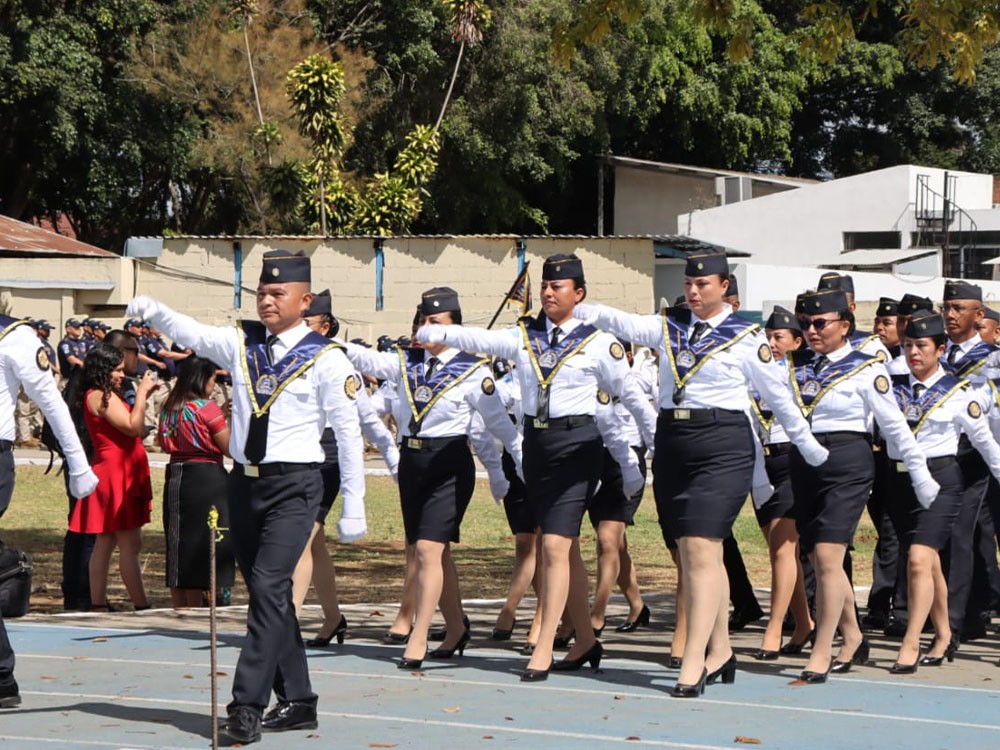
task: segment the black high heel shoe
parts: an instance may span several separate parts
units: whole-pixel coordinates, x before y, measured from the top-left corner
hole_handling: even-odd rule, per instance
[[[305,646],[311,648],[320,648],[328,646],[333,639],[336,638],[338,645],[343,644],[348,625],[346,616],[342,615],[341,619],[336,627],[329,636],[320,636],[310,639],[305,642]]]
[[[603,655],[603,646],[598,640],[587,652],[577,659],[571,659],[567,658],[555,663],[551,667],[551,671],[577,671],[581,669],[584,663],[589,662],[592,669],[598,669]]]
[[[919,664],[925,666],[941,666],[945,659],[951,664],[954,660],[955,654],[959,647],[959,638],[953,634],[943,655],[937,657],[933,657],[926,655],[919,660]]]
[[[803,642],[797,643],[791,640],[779,648],[779,654],[784,655],[800,655],[803,651],[806,644],[814,645],[816,636],[815,627]]]
[[[919,659],[910,664],[903,664],[897,661],[890,668],[890,673],[896,675],[915,674],[921,661]]]
[[[635,632],[640,626],[648,627],[650,620],[650,611],[647,605],[644,604],[641,611],[634,621],[627,621],[615,628],[615,632],[624,633],[628,633]]]
[[[835,674],[841,674],[849,672],[853,665],[863,665],[869,660],[870,652],[870,643],[864,638],[861,643],[857,648],[849,661],[834,661],[830,671]]]
[[[759,649],[751,654],[755,660],[762,661],[773,661],[778,659],[780,654],[778,650],[771,650]]]
[[[816,672],[805,670],[800,673],[798,680],[808,684],[821,684],[826,683],[833,666],[833,662],[832,660],[826,672]]]
[[[703,670],[703,674],[698,682],[692,685],[688,684],[676,683],[670,694],[672,697],[683,698],[693,698],[698,697],[704,694],[707,675],[707,670]]]
[[[558,649],[564,649],[568,648],[570,644],[575,637],[575,630],[570,632],[570,634],[566,636],[555,636],[553,643],[553,648]]]
[[[706,682],[707,685],[715,684],[719,679],[724,684],[733,684],[735,681],[737,662],[735,653],[733,653],[730,658],[717,669],[707,675]]]
[[[382,643],[389,645],[403,645],[407,644],[412,631],[405,634],[396,633],[390,630],[385,633],[382,638]]]
[[[673,670],[677,670],[681,669],[682,663],[682,657],[670,655],[668,659],[667,668]]]
[[[520,648],[520,654],[530,656],[533,654],[537,644],[527,642]]]
[[[464,650],[471,638],[469,630],[465,630],[456,645],[456,646],[450,649],[438,648],[432,651],[428,654],[428,658],[433,659],[451,659],[457,650],[459,657],[464,656]]]
[[[521,672],[520,681],[525,682],[538,682],[547,680],[552,665],[550,663],[550,667],[546,669],[537,669],[527,668]]]
[[[512,622],[510,629],[503,629],[496,627],[494,627],[490,636],[490,640],[497,641],[506,641],[510,639],[517,624],[516,617]]]
[[[447,636],[447,628],[440,628],[440,629],[429,632],[428,641],[439,642],[446,640]],[[468,631],[471,629],[470,621],[467,615],[463,615],[463,625],[465,630]]]
[[[606,618],[600,628],[593,628],[595,638],[600,638],[606,626]]]
[[[423,659],[411,659],[403,656],[397,664],[397,669],[412,671],[418,670],[422,667]]]

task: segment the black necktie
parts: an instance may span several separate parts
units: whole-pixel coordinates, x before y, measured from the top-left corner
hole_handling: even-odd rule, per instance
[[[953,344],[950,349],[948,354],[947,359],[949,365],[954,366],[956,360],[958,356],[961,351],[961,347],[957,344]]]
[[[266,348],[268,363],[273,366],[274,360],[273,345],[279,340],[277,335],[272,334],[267,337],[266,342]]]
[[[563,331],[557,326],[552,329],[550,340],[550,348],[553,348],[557,345],[559,337]]]
[[[699,321],[695,323],[693,332],[689,338],[689,345],[694,346],[705,334],[710,328],[709,324],[703,321]]]
[[[918,383],[913,386],[913,394],[914,400],[920,400],[922,393],[926,390],[926,386],[920,383]]]
[[[430,357],[427,361],[425,369],[425,381],[429,381],[432,377],[435,370],[440,363],[439,359],[435,357]]]
[[[814,373],[818,375],[829,363],[829,359],[824,355],[819,355],[814,361],[813,367]]]
[[[244,452],[247,461],[252,464],[259,464],[266,455],[269,411],[259,416],[252,414],[250,418]],[[272,334],[266,338],[266,354],[269,364],[273,366],[274,360],[272,347],[278,340],[278,336]]]

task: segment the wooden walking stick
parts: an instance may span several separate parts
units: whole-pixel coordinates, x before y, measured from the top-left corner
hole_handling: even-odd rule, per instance
[[[216,588],[216,543],[221,540],[221,531],[218,525],[219,513],[214,504],[209,511],[208,524],[210,531],[210,584],[208,597],[209,601],[210,630],[211,706],[212,738],[212,750],[219,750],[217,681],[218,673],[217,667]]]

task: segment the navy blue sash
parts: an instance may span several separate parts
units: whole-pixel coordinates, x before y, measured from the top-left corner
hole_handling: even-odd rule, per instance
[[[947,354],[940,359],[940,365],[950,374],[962,377],[974,374],[982,367],[989,355],[996,351],[1000,348],[995,345],[980,341],[961,357],[954,365],[950,365],[947,360]]]
[[[893,391],[896,401],[913,433],[916,434],[925,423],[931,413],[945,402],[956,392],[969,385],[969,381],[950,375],[946,375],[941,378],[932,386],[926,388],[919,398],[914,398],[908,374],[892,375]]]
[[[836,362],[830,362],[818,375],[813,368],[814,353],[810,351],[796,351],[787,356],[794,396],[805,417],[809,417],[821,399],[835,386],[867,367],[880,362],[876,358],[862,353],[853,349],[847,356]]]
[[[3,337],[17,326],[27,324],[27,321],[21,319],[17,319],[6,315],[0,315],[0,339],[4,338]]]
[[[549,338],[544,321],[544,317],[540,315],[529,329],[524,320],[518,322],[531,361],[540,385],[546,388],[550,386],[558,371],[566,361],[599,333],[593,326],[582,324],[562,336],[554,348],[549,345]]]
[[[774,414],[763,400],[759,392],[755,389],[751,389],[751,406],[755,417],[766,434],[769,434],[774,422]]]
[[[253,409],[258,416],[266,413],[282,390],[291,382],[311,367],[318,357],[326,351],[343,346],[311,330],[278,361],[272,364],[268,362],[266,339],[268,334],[264,325],[256,321],[241,321],[240,325],[243,335],[241,342],[243,350],[241,358]]]
[[[489,363],[488,359],[464,352],[460,352],[446,363],[441,363],[429,380],[424,379],[424,349],[410,349],[406,354],[401,347],[398,351],[406,394],[417,429],[430,410],[447,391],[456,386],[472,374],[478,366]]]
[[[688,338],[688,330],[691,324],[692,311],[681,308],[668,308],[662,315],[663,334],[667,345],[667,358],[675,381],[674,404],[680,403],[687,383],[711,357],[731,347],[741,339],[760,330],[760,326],[732,313],[718,327],[710,327],[695,345],[691,345]]]

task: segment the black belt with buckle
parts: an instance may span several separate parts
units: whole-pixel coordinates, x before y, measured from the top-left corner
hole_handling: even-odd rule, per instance
[[[280,475],[285,475],[319,469],[320,463],[305,463],[273,462],[260,465],[235,463],[235,467],[239,469],[246,477],[255,478],[262,478]]]
[[[707,409],[691,409],[676,408],[672,409],[661,409],[659,415],[668,421],[715,422],[725,417],[731,417],[735,415],[744,415],[744,412],[733,410],[709,408]]]
[[[928,469],[932,471],[958,462],[956,456],[948,455],[950,456],[944,456],[928,458],[926,462]],[[905,463],[901,461],[894,461],[896,473],[909,473]]]
[[[14,447],[14,442],[9,440],[0,440],[0,453],[4,453],[12,451]]]
[[[852,442],[858,440],[863,440],[871,444],[871,436],[869,433],[859,432],[842,431],[838,432],[818,433],[814,434],[815,439],[823,446]]]
[[[763,452],[766,457],[771,457],[783,455],[790,453],[791,449],[791,443],[789,442],[770,444],[763,446]]]
[[[424,451],[439,448],[460,439],[466,439],[466,435],[459,435],[457,436],[429,437],[404,437],[401,443],[401,447],[413,451]]]
[[[524,415],[524,425],[529,425],[536,429],[568,429],[592,424],[596,421],[594,415],[581,415],[553,418],[546,420],[541,420],[530,415]]]

